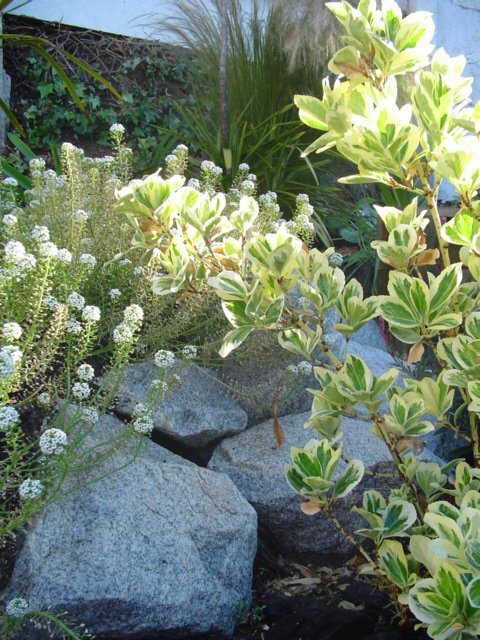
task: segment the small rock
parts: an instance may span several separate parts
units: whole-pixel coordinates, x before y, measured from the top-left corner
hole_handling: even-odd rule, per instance
[[[171,372],[180,375],[181,380],[167,395],[163,402],[159,399],[153,409],[152,416],[155,430],[172,439],[190,447],[204,447],[214,441],[229,435],[240,433],[247,427],[247,415],[237,402],[228,395],[213,373],[192,365],[184,368],[177,363]],[[158,373],[158,369],[152,361],[128,365],[122,382],[117,392],[118,400],[116,410],[120,415],[130,417],[133,413],[136,404],[148,402],[147,395],[150,385]]]

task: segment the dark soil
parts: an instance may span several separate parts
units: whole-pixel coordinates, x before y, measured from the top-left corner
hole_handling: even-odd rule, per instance
[[[274,552],[268,532],[260,531],[259,547],[254,568],[253,600],[250,611],[243,616],[239,611],[239,622],[233,635],[228,637],[216,635],[155,634],[136,636],[130,640],[428,640],[424,631],[415,631],[412,623],[399,624],[387,596],[372,585],[358,579],[356,572],[359,559],[353,558],[340,568],[306,565],[287,560]],[[125,640],[117,637],[97,636],[95,640]]]

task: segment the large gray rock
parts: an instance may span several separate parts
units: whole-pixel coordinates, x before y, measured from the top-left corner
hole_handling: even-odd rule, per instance
[[[192,365],[185,368],[177,363],[171,372],[180,375],[181,381],[167,395],[163,402],[159,399],[153,409],[152,414],[155,429],[163,435],[190,447],[205,447],[214,441],[229,435],[237,434],[247,427],[247,415],[237,402],[227,394],[224,388],[215,378],[214,374]],[[147,395],[151,383],[158,374],[158,369],[153,362],[148,361],[129,365],[117,393],[118,399],[116,410],[120,415],[130,417],[136,404],[148,402]]]
[[[234,627],[236,609],[241,602],[249,605],[253,563],[256,547],[256,514],[228,477],[190,464],[176,464],[180,460],[151,442],[124,468],[49,505],[27,530],[10,585],[2,600],[23,596],[35,609],[53,608],[56,612],[68,611],[68,618],[83,622],[91,633],[125,637],[150,633],[171,633],[175,639],[197,633],[230,633]],[[85,473],[78,479],[83,483],[118,465],[120,452],[101,467]],[[98,431],[99,436],[123,427],[109,416],[106,426]],[[49,637],[38,630],[31,630],[20,637],[38,640]]]
[[[367,347],[372,347],[387,352],[388,350],[385,340],[380,330],[378,323],[374,318],[365,324],[359,331],[353,334],[351,341],[361,344]]]
[[[317,385],[313,373],[306,376],[293,376],[288,374],[287,369],[290,365],[296,365],[305,359],[287,351],[280,346],[276,335],[264,331],[253,333],[241,347],[235,351],[223,362],[219,372],[223,381],[248,415],[249,427],[275,415],[272,406],[275,401],[277,415],[282,416],[307,411],[311,406],[312,398],[307,389]],[[333,342],[330,348],[337,357],[343,357],[345,350],[345,337],[332,327],[341,319],[335,307],[327,311],[324,320],[324,332],[330,335]],[[324,359],[323,354],[318,354],[319,358]]]
[[[310,429],[306,431],[304,426],[310,417],[310,413],[285,416],[281,421],[286,441],[281,447],[276,444],[271,420],[260,424],[239,435],[224,440],[217,447],[208,465],[211,469],[225,473],[230,476],[245,497],[255,508],[259,516],[259,520],[271,533],[283,554],[326,556],[339,559],[352,552],[352,547],[337,531],[327,516],[320,513],[313,517],[306,516],[300,511],[301,498],[295,494],[285,479],[285,465],[290,463],[290,446],[303,447],[307,441],[316,435]],[[387,475],[394,470],[387,447],[369,431],[370,422],[359,419],[343,418],[344,435],[343,458],[347,460],[357,458],[363,460],[367,471],[361,484],[349,497],[338,502],[334,512],[348,530],[352,531],[366,524],[361,518],[350,511],[352,504],[361,502],[361,495],[365,489],[374,486],[377,490],[388,492],[392,485],[392,479]],[[436,459],[426,451],[420,459]],[[399,486],[394,477],[392,486]],[[381,475],[374,477],[378,471]]]

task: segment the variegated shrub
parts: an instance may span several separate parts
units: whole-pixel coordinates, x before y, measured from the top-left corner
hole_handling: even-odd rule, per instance
[[[137,230],[136,242],[160,247],[162,270],[153,288],[157,294],[177,292],[181,298],[214,290],[232,327],[220,351],[224,357],[243,342],[254,329],[276,333],[281,346],[313,362],[319,385],[313,392],[311,427],[323,439],[310,441],[304,449],[294,449],[286,477],[294,489],[307,500],[302,509],[311,516],[320,510],[329,515],[365,558],[366,567],[391,594],[404,616],[408,608],[434,639],[468,640],[480,634],[480,291],[480,142],[480,104],[470,106],[471,78],[463,77],[464,57],[451,58],[441,48],[432,57],[434,25],[430,14],[419,12],[404,17],[394,0],[361,0],[355,9],[347,1],[327,4],[345,29],[345,47],[336,53],[328,66],[338,80],[325,79],[322,98],[296,96],[302,122],[322,133],[307,153],[334,148],[357,167],[357,173],[340,180],[345,183],[377,182],[413,195],[406,208],[375,207],[389,235],[373,244],[380,260],[391,267],[387,294],[364,299],[362,287],[355,279],[347,283],[333,250],[321,252],[306,245],[295,228],[279,223],[268,232],[259,225],[259,207],[255,198],[247,195],[235,202],[184,184],[175,177],[163,180],[157,173],[119,193],[119,208],[127,214]],[[353,491],[365,473],[362,461],[353,461],[340,473],[342,415],[351,414],[360,404],[369,411],[372,432],[384,441],[399,472],[399,486],[387,497],[374,490],[365,492],[362,505],[354,508],[369,524],[356,538],[335,519],[335,503]],[[420,362],[426,347],[437,357],[439,375],[397,383],[398,371],[393,368],[377,378],[360,358],[348,353],[348,339],[372,318],[383,316],[394,336],[410,346],[409,363]],[[441,468],[435,463],[418,462],[409,452],[421,447],[421,437],[442,426],[459,432],[462,417],[467,419],[475,466],[456,460]],[[330,351],[331,336],[323,331],[324,312],[335,306],[342,319],[337,328],[347,336],[347,353],[340,359]],[[437,206],[439,186],[444,179],[454,186],[459,198],[459,211],[443,226]],[[427,246],[426,225],[434,226],[438,246]],[[459,262],[452,262],[451,245],[459,246]],[[363,546],[366,537],[373,543]]]

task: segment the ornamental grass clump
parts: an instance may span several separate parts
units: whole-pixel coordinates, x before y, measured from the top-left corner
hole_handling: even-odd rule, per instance
[[[412,615],[433,639],[469,640],[480,635],[480,383],[480,199],[480,104],[470,106],[471,78],[463,77],[464,57],[451,58],[440,48],[432,57],[434,25],[430,14],[421,11],[404,17],[394,0],[360,0],[356,9],[347,2],[332,2],[327,5],[345,29],[345,46],[334,55],[328,67],[337,80],[324,80],[322,98],[296,96],[301,121],[322,133],[307,152],[321,152],[333,147],[358,168],[356,173],[341,179],[345,184],[380,183],[415,197],[404,209],[377,205],[376,211],[388,230],[388,238],[372,243],[379,260],[391,267],[386,295],[366,297],[357,280],[346,281],[333,249],[321,252],[305,243],[294,228],[282,222],[270,229],[260,228],[260,205],[252,195],[244,195],[231,204],[223,194],[200,193],[173,175],[166,180],[153,176],[120,194],[120,206],[138,230],[134,240],[143,248],[159,247],[161,272],[152,285],[158,295],[176,294],[180,300],[215,291],[230,326],[220,352],[224,357],[241,345],[253,331],[263,330],[276,335],[281,346],[313,364],[318,386],[314,391],[310,425],[320,439],[310,441],[304,448],[294,448],[286,479],[306,501],[302,507],[306,514],[323,513],[355,546],[366,562],[363,571],[390,594],[402,620]],[[359,532],[347,531],[334,515],[337,502],[358,489],[365,472],[362,460],[350,460],[340,473],[342,415],[352,415],[360,405],[367,410],[372,432],[386,444],[397,471],[398,486],[385,496],[373,489],[364,492],[362,503],[354,508],[367,522]],[[409,345],[409,364],[421,363],[426,347],[435,355],[439,373],[436,377],[405,378],[400,385],[396,368],[375,376],[364,361],[348,351],[350,337],[376,316],[384,320],[395,337]],[[471,444],[473,464],[457,459],[443,466],[419,461],[414,454],[423,448],[422,437],[440,428],[450,429]],[[438,190],[443,179],[455,187],[460,201],[457,214],[443,225],[438,210]],[[324,331],[325,312],[335,307],[342,318],[336,329],[346,337],[346,352],[342,358],[331,352],[332,336]],[[434,226],[437,246],[428,246],[425,226]],[[459,261],[452,262],[452,245],[459,247]]]

